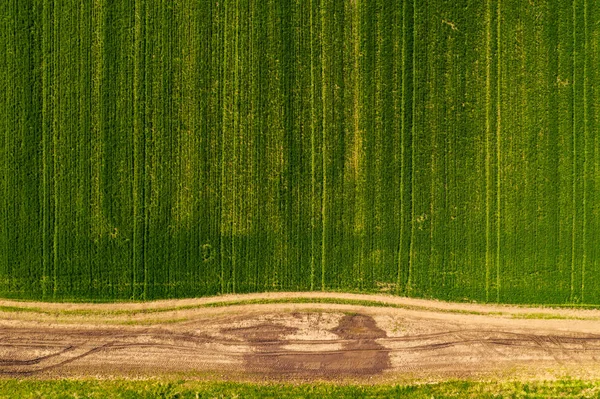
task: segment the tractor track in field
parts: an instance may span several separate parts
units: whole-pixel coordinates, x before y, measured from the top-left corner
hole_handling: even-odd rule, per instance
[[[500,374],[550,378],[566,374],[571,375],[600,376],[600,327],[597,310],[581,311],[502,307],[502,315],[491,305],[489,314],[469,314],[447,311],[449,306],[459,310],[487,309],[481,305],[449,304],[432,302],[429,308],[410,309],[339,304],[303,303],[234,305],[229,307],[186,309],[146,315],[150,320],[123,314],[118,317],[123,324],[115,324],[115,316],[86,316],[60,315],[32,317],[28,312],[0,312],[0,376],[43,378],[95,376],[105,377],[128,376],[184,375],[189,377],[264,380],[296,379],[303,380],[366,380],[373,381],[467,377],[487,377]],[[577,319],[537,319],[511,318],[512,312],[567,317],[571,315]]]

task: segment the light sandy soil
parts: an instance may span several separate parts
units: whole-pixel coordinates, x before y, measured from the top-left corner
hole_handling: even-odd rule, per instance
[[[0,375],[11,377],[145,377],[154,376],[246,380],[344,380],[374,382],[430,381],[451,378],[521,378],[542,379],[562,377],[600,378],[600,310],[560,309],[449,303],[380,295],[324,293],[267,293],[141,303],[106,304],[67,304],[0,301],[0,306],[11,307],[11,311],[0,312]],[[193,307],[216,302],[283,298],[330,298],[378,301],[400,307],[378,307],[316,303],[254,304],[219,307]]]

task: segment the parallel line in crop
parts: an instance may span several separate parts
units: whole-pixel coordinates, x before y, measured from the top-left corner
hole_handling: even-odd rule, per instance
[[[392,151],[397,137],[393,128],[393,103],[390,95],[393,89],[393,73],[392,69],[394,54],[391,48],[393,28],[391,30],[393,12],[390,8],[390,1],[377,0],[375,18],[376,24],[375,67],[375,124],[374,128],[376,140],[374,150],[380,156],[376,156],[374,186],[376,199],[374,231],[375,233],[371,251],[373,267],[373,278],[369,285],[373,286],[390,281],[389,265],[393,263],[393,258],[389,256],[389,249],[393,246],[391,241],[395,227],[391,191],[397,186],[394,159]]]
[[[226,170],[225,150],[227,133],[226,124],[226,114],[227,110],[225,104],[223,104],[222,111],[222,133],[220,157],[220,208],[221,212],[220,219],[219,251],[220,257],[220,292],[224,294],[226,289],[225,282],[225,245],[224,238],[226,230],[225,225],[225,204],[226,188],[225,184]],[[223,46],[221,82],[222,86],[222,100],[226,99],[227,81],[226,75],[228,68],[228,48],[227,44],[229,40],[228,31],[229,22],[228,17],[228,9],[226,0],[223,4],[223,13],[224,17],[223,28]]]
[[[2,197],[0,200],[0,272],[4,273],[8,275],[9,254],[8,249],[9,245],[8,240],[8,187],[7,182],[8,166],[7,145],[8,111],[7,102],[8,71],[7,58],[8,52],[7,27],[8,23],[0,24],[0,129],[2,129],[0,135],[0,165],[2,169],[0,171],[0,194]],[[0,11],[4,16],[7,12],[6,5],[7,1],[0,4]],[[0,283],[2,289],[7,290],[8,286],[7,282],[8,278],[5,277]]]
[[[60,53],[59,28],[60,22],[59,16],[58,3],[54,3],[53,16],[53,53],[52,62],[54,67],[53,72],[53,82],[56,88],[53,93],[52,104],[53,102],[52,150],[53,180],[54,206],[53,246],[53,261],[52,265],[53,285],[53,299],[55,299],[57,294],[58,282],[57,270],[59,266],[59,259],[58,252],[60,224],[56,222],[60,220],[59,207],[59,185],[58,162],[57,158],[59,150],[58,144],[59,120],[58,122],[60,110],[59,106],[60,92],[60,84],[59,77],[60,65],[58,61],[58,57]]]
[[[567,2],[556,2],[558,39],[561,45],[557,47],[557,73],[554,78],[557,101],[557,108],[559,115],[556,120],[557,126],[557,148],[561,148],[556,157],[558,165],[557,175],[558,179],[557,186],[559,204],[558,211],[558,223],[556,261],[558,280],[556,286],[559,296],[569,301],[571,297],[572,263],[572,219],[573,211],[572,186],[573,162],[572,158],[573,152],[573,124],[572,120],[573,114],[572,64],[573,60],[572,13],[572,5]]]
[[[103,233],[103,224],[101,206],[101,168],[102,151],[101,140],[103,129],[102,95],[101,90],[103,83],[102,79],[104,66],[102,60],[103,49],[102,26],[102,12],[100,0],[93,0],[91,8],[91,24],[92,34],[90,54],[93,66],[91,73],[91,107],[96,111],[92,113],[91,124],[91,153],[90,162],[91,166],[90,203],[90,211],[91,239],[94,244],[99,243]],[[102,278],[97,267],[100,263],[100,251],[97,246],[90,256],[88,271],[88,280],[92,294],[96,294],[96,290],[93,288],[94,280]]]
[[[239,63],[240,59],[240,20],[239,16],[240,12],[240,5],[239,0],[235,1],[235,19],[233,24],[236,28],[235,31],[235,36],[232,42],[235,48],[234,57],[235,61],[234,66],[234,93],[233,120],[233,144],[232,148],[233,158],[233,163],[232,174],[234,175],[232,179],[232,205],[233,211],[231,232],[232,231],[231,241],[232,287],[232,292],[236,293],[236,264],[237,256],[236,239],[239,229],[238,223],[241,224],[238,220],[237,204],[239,200],[237,186],[237,180],[235,176],[238,158],[238,136],[240,132],[240,94],[240,78],[239,73],[240,67]]]
[[[252,158],[251,167],[253,176],[259,175],[258,154],[256,150],[256,142],[259,141],[259,132],[256,125],[260,123],[259,111],[257,111],[258,105],[257,96],[260,89],[257,89],[257,83],[261,74],[257,71],[258,67],[258,62],[261,58],[256,40],[257,35],[256,28],[258,22],[256,6],[253,1],[248,1],[249,34],[248,32],[249,70],[250,81],[249,90],[249,113],[250,123],[247,130],[254,136],[249,150]],[[260,189],[258,184],[253,184],[253,195],[251,199],[251,203],[253,219],[252,224],[255,230],[260,229],[258,212],[260,208]],[[254,290],[259,289],[260,285],[260,265],[254,264],[246,270],[250,285]],[[258,255],[258,248],[251,246],[253,256],[260,259]]]
[[[365,179],[363,175],[364,163],[364,142],[363,137],[362,104],[361,99],[363,91],[361,85],[361,24],[361,8],[363,4],[363,0],[356,0],[352,16],[353,73],[352,75],[353,83],[353,101],[352,105],[354,137],[352,157],[352,162],[354,185],[354,216],[352,219],[353,233],[358,241],[355,245],[353,258],[354,266],[352,271],[354,276],[359,280],[359,285],[363,283],[362,275],[363,269],[362,265],[364,252],[365,216]]]
[[[373,3],[366,1],[360,1],[356,3],[354,23],[355,52],[354,57],[357,70],[354,95],[355,120],[356,126],[353,146],[354,150],[355,183],[354,187],[355,197],[354,206],[353,231],[356,242],[355,247],[354,261],[356,265],[355,277],[360,288],[365,286],[370,274],[368,262],[370,228],[372,220],[371,210],[374,205],[370,197],[372,182],[370,173],[371,167],[369,156],[372,141],[365,133],[371,131],[369,115],[373,113],[373,105],[369,103],[372,99],[371,92],[374,80],[370,66],[373,55],[370,40],[373,32],[371,11]]]
[[[14,233],[10,227],[15,222],[14,209],[10,206],[16,202],[14,196],[15,187],[14,178],[16,162],[14,158],[15,154],[13,141],[14,137],[10,133],[15,122],[14,118],[15,108],[14,104],[15,90],[15,45],[13,36],[15,31],[14,19],[10,19],[2,24],[2,37],[4,46],[2,53],[3,68],[2,105],[0,111],[3,115],[3,155],[2,159],[3,167],[3,217],[1,221],[4,245],[3,263],[2,271],[6,274],[5,284],[6,290],[11,290],[13,285],[12,276],[13,271],[12,260],[9,255],[9,249],[15,245]],[[2,15],[12,15],[15,3],[7,1],[2,3]]]
[[[375,213],[375,206],[373,172],[375,162],[373,149],[376,138],[376,134],[364,134],[368,132],[374,132],[375,105],[374,100],[376,80],[374,68],[376,57],[374,50],[375,35],[374,10],[376,3],[362,0],[359,5],[360,23],[358,27],[359,49],[358,60],[360,71],[360,93],[358,93],[360,105],[359,115],[357,115],[360,131],[357,136],[355,145],[359,147],[358,160],[360,164],[360,169],[357,173],[360,178],[356,185],[356,207],[357,217],[355,221],[355,229],[358,230],[356,258],[360,268],[357,278],[360,287],[367,285],[372,281],[372,264],[369,260],[369,255],[372,250],[372,236]]]
[[[496,97],[497,101],[496,106],[496,162],[497,166],[496,177],[496,286],[497,294],[496,301],[500,302],[501,284],[501,279],[500,275],[501,267],[501,244],[502,246],[501,236],[502,228],[501,201],[502,185],[501,187],[502,169],[501,136],[502,128],[502,110],[501,81],[502,77],[501,68],[501,57],[502,53],[501,38],[501,24],[502,18],[501,7],[502,1],[498,0],[496,5],[497,9],[497,24],[496,28],[497,46],[497,90]]]
[[[597,69],[599,53],[598,46],[600,42],[597,29],[594,28],[594,17],[600,10],[598,3],[585,0],[586,40],[585,58],[586,94],[586,105],[585,109],[586,115],[587,149],[588,149],[586,162],[587,168],[585,176],[587,187],[585,194],[587,198],[586,204],[588,215],[586,219],[588,226],[586,237],[586,263],[585,276],[586,300],[582,299],[583,304],[590,298],[589,293],[595,293],[598,288],[598,258],[599,254],[597,245],[598,239],[599,222],[596,216],[599,209],[598,194],[600,190],[599,175],[600,141],[598,135],[593,132],[597,132],[599,117],[598,112],[600,108],[598,104],[598,79],[599,75]]]
[[[429,244],[427,250],[427,259],[424,265],[426,274],[422,275],[420,284],[427,293],[432,282],[431,276],[433,262],[435,219],[437,210],[436,206],[435,185],[436,175],[439,171],[436,164],[439,156],[437,152],[438,129],[440,117],[440,110],[436,103],[435,92],[440,86],[433,87],[432,82],[436,82],[439,78],[437,65],[433,62],[427,62],[427,74],[429,82],[424,86],[427,96],[425,102],[425,106],[434,110],[431,114],[431,118],[434,122],[432,127],[425,125],[429,131],[428,137],[429,141],[429,152],[427,161],[429,165],[428,172],[429,182],[427,189],[429,191],[427,201],[428,206],[424,208],[425,214],[429,219],[427,237]],[[439,43],[436,39],[428,40],[427,47],[427,57],[432,56],[436,50]],[[440,36],[440,24],[433,24],[429,29],[428,34],[435,38]],[[434,12],[429,6],[427,6],[427,21]],[[428,118],[423,115],[424,120]]]
[[[581,279],[581,296],[580,301],[584,304],[585,290],[585,283],[587,256],[587,235],[586,233],[588,220],[587,217],[587,203],[586,199],[587,195],[588,167],[588,106],[588,87],[587,64],[587,57],[583,61],[583,132],[584,136],[583,163],[583,182],[582,209],[583,213],[582,220],[582,246],[583,250],[582,254]],[[587,4],[587,0],[583,0],[583,29],[584,43],[583,50],[584,56],[589,53],[588,38],[588,27]]]
[[[588,205],[586,200],[587,176],[587,123],[586,116],[587,100],[586,96],[587,92],[586,60],[588,56],[586,52],[586,28],[585,1],[576,1],[574,7],[574,49],[573,53],[574,59],[574,87],[575,93],[573,97],[574,121],[574,137],[576,141],[577,153],[575,168],[575,174],[577,182],[576,189],[576,204],[575,215],[577,227],[576,232],[576,247],[577,259],[575,264],[576,270],[576,291],[579,291],[575,301],[580,304],[585,294],[583,290],[584,286],[583,282],[586,266],[586,243],[587,225],[589,220],[586,214]]]
[[[412,65],[411,69],[412,75],[412,82],[411,118],[411,169],[411,201],[410,214],[411,232],[409,244],[409,261],[406,292],[409,296],[412,291],[413,268],[415,259],[415,249],[414,245],[415,239],[416,220],[415,211],[415,174],[416,170],[415,163],[415,151],[416,123],[415,119],[417,108],[416,109],[417,65],[416,50],[418,33],[417,26],[417,0],[413,0],[412,31]]]
[[[490,195],[491,182],[490,159],[490,137],[492,128],[491,123],[491,114],[492,110],[491,97],[491,26],[492,22],[491,17],[491,0],[487,0],[486,3],[486,105],[485,158],[486,197],[486,228],[485,239],[486,243],[485,258],[485,265],[486,269],[485,278],[485,282],[486,302],[489,301],[490,281],[491,243]]]
[[[328,14],[325,6],[322,3],[320,8],[321,28],[321,63],[322,109],[322,147],[321,151],[322,155],[322,188],[321,211],[322,218],[321,269],[321,290],[325,290],[326,286],[325,274],[327,261],[326,257],[329,231],[327,228],[328,196],[327,198],[328,181],[327,177],[328,171],[327,164],[328,166],[327,152],[328,148],[327,141],[327,134],[329,129],[328,122],[328,114],[330,111],[327,105],[327,100],[330,95],[329,91],[330,87],[327,83],[327,78],[330,73],[330,68],[329,61],[326,56],[331,50],[328,44],[329,28],[326,23]],[[328,0],[321,0],[327,4]]]
[[[400,154],[400,180],[399,193],[398,197],[400,206],[398,211],[399,215],[399,226],[398,243],[396,257],[397,266],[396,287],[396,294],[402,293],[402,280],[403,260],[404,250],[403,246],[405,231],[405,203],[404,199],[405,183],[405,146],[406,118],[406,39],[407,24],[406,26],[407,1],[403,0],[400,14],[401,22],[394,21],[395,25],[400,32],[399,37],[396,37],[397,45],[401,48],[395,52],[400,54],[400,57],[396,56],[396,60],[401,64],[395,66],[396,74],[396,86],[400,83],[396,95],[399,100],[395,101],[400,105],[395,107],[395,113],[398,117],[400,122],[395,125],[400,132],[399,150]]]
[[[138,280],[139,266],[144,264],[145,230],[145,215],[144,204],[145,200],[144,189],[145,143],[144,134],[144,101],[143,97],[144,93],[143,79],[144,75],[143,62],[144,48],[143,44],[145,20],[145,12],[142,8],[142,0],[135,0],[134,27],[134,41],[135,47],[133,81],[134,124],[133,129],[133,186],[133,234],[131,280],[132,299],[137,299],[136,284]]]
[[[152,197],[152,162],[153,158],[149,141],[153,138],[153,99],[154,85],[152,79],[154,71],[154,66],[152,62],[153,54],[155,47],[155,40],[153,36],[155,22],[152,8],[145,2],[144,17],[144,34],[145,32],[144,45],[143,61],[144,69],[144,90],[143,94],[144,102],[144,144],[143,149],[144,155],[143,164],[143,224],[144,228],[143,237],[143,248],[142,252],[143,264],[143,298],[153,297],[149,293],[150,285],[150,271],[152,262],[150,245],[151,235],[151,217],[154,203]]]
[[[91,202],[92,156],[92,123],[94,111],[92,107],[92,95],[93,91],[92,78],[93,58],[90,50],[93,41],[92,8],[92,2],[82,2],[79,6],[79,12],[78,17],[80,21],[78,32],[81,38],[78,44],[80,64],[78,70],[80,92],[78,96],[79,100],[78,106],[80,122],[78,129],[81,135],[77,143],[77,154],[81,159],[77,173],[81,178],[81,183],[77,188],[77,199],[76,203],[80,213],[77,223],[77,234],[89,237],[92,231],[90,222],[92,214]],[[80,280],[77,285],[79,293],[91,290],[93,278],[91,274],[91,262],[89,262],[89,256],[94,250],[92,239],[83,241],[79,246],[74,261],[74,269],[79,269],[79,264],[84,266],[72,274],[78,275]]]
[[[315,70],[315,29],[315,0],[310,0],[310,15],[309,19],[310,27],[310,111],[311,118],[310,127],[311,168],[310,172],[311,180],[311,244],[310,277],[310,289],[312,292],[315,288],[316,268],[315,254],[317,244],[316,241],[316,214],[317,210],[316,203],[316,144],[315,139],[316,121],[315,108],[316,104],[315,95],[316,97],[315,88],[316,83]]]
[[[9,232],[9,191],[8,174],[9,174],[8,133],[10,124],[9,117],[9,99],[8,95],[9,89],[9,47],[8,32],[10,23],[8,21],[0,25],[0,127],[3,131],[0,135],[0,164],[2,168],[0,172],[0,193],[2,197],[0,204],[0,271],[6,275],[2,280],[0,287],[5,290],[8,290],[10,276],[8,267],[10,262],[9,249],[10,245]],[[4,15],[8,15],[8,2],[2,2],[0,5],[0,12]]]
[[[592,29],[590,49],[588,61],[590,65],[588,72],[591,76],[590,91],[593,101],[589,102],[592,109],[589,128],[591,132],[596,132],[600,124],[600,73],[596,67],[600,62],[600,40],[596,30],[593,29],[593,23],[589,28]],[[592,134],[593,142],[594,166],[592,171],[593,177],[592,200],[593,206],[591,210],[594,216],[600,209],[600,137],[596,134]],[[600,228],[600,221],[594,217],[594,233],[590,240],[592,262],[589,264],[594,266],[593,292],[598,290],[600,270],[598,269],[600,265],[600,248],[596,244],[600,238],[599,232]],[[589,18],[593,21],[593,16],[600,14],[600,4],[597,2],[590,2],[591,11]]]
[[[52,43],[52,37],[50,15],[51,11],[48,2],[44,2],[42,7],[41,20],[41,32],[42,36],[41,41],[41,55],[42,63],[41,67],[42,79],[42,108],[41,112],[42,124],[41,128],[42,142],[41,156],[42,174],[42,198],[40,204],[42,223],[41,235],[42,233],[42,274],[41,291],[42,299],[48,299],[48,289],[50,282],[50,273],[52,258],[52,250],[50,240],[51,236],[50,232],[53,223],[51,211],[52,207],[51,205],[52,201],[50,188],[52,177],[52,172],[50,167],[51,145],[50,138],[52,127],[48,122],[51,118],[52,111],[50,99],[51,81],[51,72],[52,64],[48,62],[47,55],[50,51]]]
[[[571,236],[571,261],[570,302],[574,300],[575,294],[576,242],[576,234],[577,222],[576,218],[577,200],[577,178],[576,174],[577,164],[577,119],[575,107],[576,83],[576,56],[577,49],[576,20],[576,10],[577,0],[572,0],[572,57],[571,86],[572,92],[571,96],[572,118],[571,122],[572,124],[572,176],[571,174],[572,188],[571,197],[572,203]]]
[[[412,161],[412,123],[414,96],[413,78],[414,56],[413,32],[414,26],[414,8],[411,13],[409,0],[403,0],[402,12],[401,75],[401,121],[400,130],[401,138],[400,143],[401,147],[400,184],[401,209],[400,241],[398,248],[398,292],[406,292],[410,267],[411,257],[412,228],[408,231],[407,227],[412,226],[411,222],[406,223],[409,219],[408,215],[412,215],[412,172],[413,166]],[[408,239],[408,245],[404,244]],[[411,153],[408,154],[410,148]]]
[[[559,74],[559,52],[557,46],[550,46],[547,50],[548,63],[546,73],[546,90],[548,99],[546,113],[548,117],[548,133],[546,165],[549,179],[545,192],[540,193],[548,210],[546,228],[548,232],[546,237],[541,238],[543,245],[540,251],[548,263],[557,264],[559,253],[560,213],[560,155],[559,144],[560,140],[559,107],[559,96],[557,90],[557,78]],[[559,6],[554,2],[549,2],[548,7],[548,20],[545,27],[548,43],[557,43],[559,36]],[[546,269],[547,274],[556,274],[558,270]]]

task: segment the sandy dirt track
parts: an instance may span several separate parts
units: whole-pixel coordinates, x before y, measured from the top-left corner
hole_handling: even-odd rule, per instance
[[[435,380],[450,378],[548,378],[563,377],[600,378],[600,310],[581,310],[450,303],[376,295],[324,293],[268,293],[142,303],[112,304],[48,304],[29,302],[0,301],[7,311],[0,312],[0,375],[8,377],[128,377],[167,376],[245,380],[327,380],[396,381]],[[193,307],[215,302],[283,298],[318,298],[380,301],[397,307],[314,303],[252,304],[217,307]]]

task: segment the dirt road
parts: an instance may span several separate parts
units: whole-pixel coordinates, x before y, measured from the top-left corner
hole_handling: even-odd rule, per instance
[[[180,377],[246,380],[269,379],[395,381],[434,380],[458,377],[476,378],[511,377],[550,378],[566,376],[592,378],[600,378],[600,311],[455,304],[385,296],[314,293],[271,293],[149,303],[87,305],[27,303],[0,301],[0,326],[0,375],[11,377],[47,377],[114,376],[141,377],[159,375]],[[217,301],[261,300],[289,298],[319,298],[381,301],[390,305],[375,307],[343,304],[305,303],[253,304],[216,307],[202,306]]]

